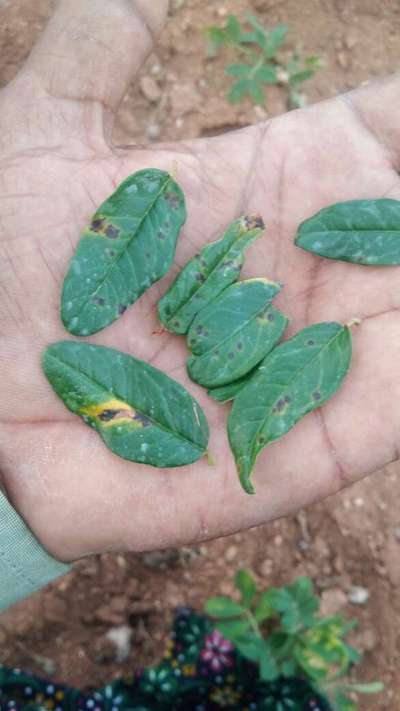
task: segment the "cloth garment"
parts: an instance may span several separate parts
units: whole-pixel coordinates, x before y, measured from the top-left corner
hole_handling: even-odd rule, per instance
[[[332,711],[331,706],[302,678],[281,678],[273,682],[259,682],[257,666],[243,658],[230,642],[224,639],[214,627],[210,619],[187,608],[180,608],[177,612],[165,654],[158,666],[142,670],[134,675],[119,679],[97,690],[93,689],[82,691],[33,676],[19,670],[0,667],[0,711],[42,711],[47,708],[56,711],[133,711],[218,711],[222,709],[230,711]]]
[[[51,581],[67,572],[69,567],[50,556],[40,545],[22,519],[11,505],[4,494],[0,489],[0,611],[34,592]]]

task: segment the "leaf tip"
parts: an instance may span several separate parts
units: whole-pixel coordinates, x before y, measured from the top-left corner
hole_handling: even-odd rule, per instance
[[[363,320],[357,317],[355,317],[351,319],[350,320],[346,325],[347,328],[349,329],[353,327],[353,326],[357,326],[361,325],[362,321]]]
[[[255,229],[265,230],[265,225],[264,221],[260,213],[255,215],[245,215],[243,219],[245,226],[248,231]]]

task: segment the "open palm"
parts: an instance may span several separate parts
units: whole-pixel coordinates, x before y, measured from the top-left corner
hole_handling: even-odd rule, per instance
[[[400,184],[396,168],[400,145],[393,108],[398,100],[399,82],[396,78],[267,123],[217,138],[151,148],[115,148],[110,145],[111,118],[131,77],[151,45],[151,35],[163,25],[165,2],[80,2],[78,15],[67,0],[63,1],[23,71],[0,97],[0,318],[2,393],[0,404],[0,465],[3,484],[12,501],[44,545],[57,556],[68,561],[91,552],[113,549],[137,550],[174,545],[228,533],[287,513],[328,494],[397,458],[397,441],[400,422],[400,318],[397,310],[400,299],[400,269],[370,268],[325,261],[302,252],[292,244],[298,223],[329,203],[353,198],[400,197]],[[59,318],[60,288],[81,230],[97,207],[129,173],[151,166],[173,171],[185,192],[189,216],[179,242],[174,269],[147,293],[117,322],[88,340],[125,351],[152,363],[189,388],[205,409],[211,429],[210,449],[216,464],[210,467],[205,460],[180,469],[160,470],[123,461],[107,450],[98,436],[64,408],[41,373],[40,356],[47,344],[67,337]],[[184,367],[187,354],[184,338],[157,332],[156,304],[178,269],[204,244],[242,213],[262,213],[268,232],[249,250],[243,276],[267,276],[285,283],[276,304],[289,316],[291,333],[315,321],[363,319],[355,334],[353,367],[340,392],[320,410],[305,418],[281,441],[264,450],[253,472],[257,495],[250,497],[240,489],[226,434],[227,407],[211,402],[204,390],[189,381]]]

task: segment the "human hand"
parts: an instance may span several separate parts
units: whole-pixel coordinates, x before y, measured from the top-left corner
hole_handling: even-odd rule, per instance
[[[292,242],[299,223],[325,205],[346,199],[388,197],[399,198],[400,132],[397,113],[400,79],[395,78],[244,130],[216,138],[151,147],[115,148],[110,143],[112,118],[132,76],[140,66],[165,19],[167,0],[62,1],[23,70],[0,96],[0,314],[2,394],[0,405],[0,463],[2,480],[10,499],[45,547],[60,559],[71,560],[89,553],[110,550],[140,550],[172,546],[230,533],[286,514],[323,497],[399,457],[397,444],[400,421],[400,320],[398,313],[400,271],[394,268],[369,268],[323,260],[298,250]],[[210,447],[216,466],[203,460],[181,469],[160,470],[127,462],[114,456],[91,429],[64,408],[46,381],[40,366],[41,351],[50,343],[67,337],[59,318],[60,287],[81,231],[95,209],[128,174],[148,166],[174,170],[187,198],[188,219],[178,244],[176,265],[182,266],[205,242],[220,235],[223,228],[240,214],[261,212],[267,224],[267,233],[249,250],[242,276],[266,276],[284,282],[285,288],[275,302],[291,318],[290,333],[319,320],[364,319],[354,336],[354,359],[350,373],[338,394],[318,411],[305,417],[285,438],[262,451],[253,474],[257,495],[247,496],[239,485],[226,434],[227,407],[214,403],[202,389],[189,381],[185,369],[187,351],[184,339],[170,334],[153,335],[157,329],[156,304],[178,269],[154,286],[117,322],[88,340],[125,351],[152,363],[189,388],[207,412],[211,432]]]

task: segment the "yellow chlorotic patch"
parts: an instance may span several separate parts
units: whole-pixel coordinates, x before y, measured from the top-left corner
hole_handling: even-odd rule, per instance
[[[136,428],[141,428],[151,425],[151,420],[139,412],[123,401],[116,399],[111,399],[103,402],[96,405],[92,405],[81,408],[79,412],[81,415],[93,418],[99,420],[102,426],[106,427],[124,424],[128,424]]]

